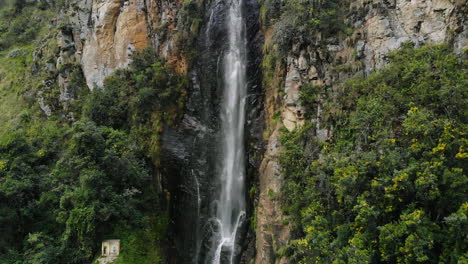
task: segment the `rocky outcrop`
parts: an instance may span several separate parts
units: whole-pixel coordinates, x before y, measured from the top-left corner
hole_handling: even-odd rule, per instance
[[[50,32],[35,51],[34,58],[33,73],[46,76],[36,96],[38,103],[46,116],[50,116],[54,113],[63,112],[69,119],[73,120],[73,114],[69,108],[70,104],[76,97],[78,93],[77,89],[83,86],[80,82],[84,78],[88,87],[92,89],[96,86],[102,86],[104,79],[117,69],[127,67],[132,60],[131,56],[135,52],[151,45],[159,51],[159,55],[164,58],[179,72],[187,72],[187,63],[185,57],[175,43],[177,39],[179,18],[182,3],[178,1],[160,0],[71,0],[64,5],[57,17],[51,20]],[[54,95],[55,89],[59,90],[59,96]]]
[[[137,49],[141,49],[147,47],[149,43],[149,36],[145,4],[143,0],[128,1],[114,0],[101,0],[93,2],[91,17],[91,29],[87,36],[83,49],[82,64],[88,87],[102,86],[105,77],[111,74],[115,69],[127,67],[131,60],[131,56]]]
[[[374,1],[371,6],[363,1],[354,5],[358,9],[368,9],[367,15],[361,20],[354,21],[354,24],[357,30],[361,30],[365,33],[360,42],[356,44],[354,48],[362,53],[365,68],[367,71],[384,66],[386,56],[389,52],[398,48],[405,42],[412,42],[419,46],[426,43],[436,44],[445,43],[452,43],[456,51],[468,45],[466,21],[462,11],[460,12],[463,8],[462,4],[456,4],[456,2],[447,0],[435,0],[431,1],[417,0],[408,1],[395,0],[391,1]]]
[[[277,263],[286,264],[288,259],[284,258],[276,261],[276,253],[287,245],[291,229],[288,223],[287,217],[283,215],[279,195],[281,191],[283,183],[283,178],[278,160],[278,156],[280,152],[279,136],[281,124],[277,124],[274,131],[271,135],[268,141],[268,145],[262,162],[260,168],[259,186],[260,186],[257,210],[257,226],[256,243],[257,251],[255,263]]]
[[[92,4],[88,25],[89,28],[85,30],[86,34],[86,39],[84,43],[82,59],[83,70],[88,87],[102,86],[105,78],[112,73],[115,69],[127,67],[131,61],[131,57],[134,52],[142,49],[152,44],[161,51],[161,56],[167,58],[172,56],[174,35],[169,33],[176,31],[177,25],[177,17],[180,6],[180,3],[171,1],[152,0],[148,1],[142,0],[94,0]],[[186,64],[183,62],[172,62],[175,64]]]
[[[428,43],[433,44],[448,43],[453,46],[455,52],[462,52],[468,45],[468,27],[466,19],[466,3],[446,0],[381,0],[373,1],[359,0],[350,2],[349,10],[343,19],[353,28],[345,37],[336,36],[329,39],[322,39],[321,31],[312,37],[313,41],[295,40],[280,68],[275,70],[276,86],[265,87],[267,98],[265,108],[267,113],[269,128],[267,149],[260,168],[260,197],[257,209],[257,255],[255,263],[259,264],[274,263],[287,263],[285,258],[275,258],[279,249],[288,244],[290,230],[286,223],[281,207],[274,194],[280,190],[284,180],[278,160],[281,150],[279,139],[279,127],[284,126],[291,131],[304,123],[304,111],[299,102],[299,87],[303,84],[309,83],[317,87],[328,87],[327,91],[333,92],[333,87],[356,75],[366,75],[386,64],[388,54],[408,41],[418,46]],[[317,116],[311,120],[315,125],[314,134],[319,141],[325,141],[330,137],[332,132],[322,128],[321,104],[317,102]],[[267,44],[270,38],[269,29],[264,29]],[[276,124],[274,115],[279,112],[280,124]],[[280,98],[279,102],[273,98]],[[284,95],[281,99],[278,94]]]

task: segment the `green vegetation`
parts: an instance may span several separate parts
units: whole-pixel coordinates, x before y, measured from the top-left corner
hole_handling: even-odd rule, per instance
[[[60,121],[43,120],[35,113],[24,112],[18,125],[0,134],[0,208],[2,212],[0,220],[3,235],[0,241],[1,263],[14,263],[21,260],[25,263],[83,263],[95,257],[100,241],[110,236],[123,238],[122,263],[134,263],[133,258],[138,258],[140,263],[159,263],[163,255],[158,249],[165,238],[168,222],[163,203],[152,181],[153,162],[157,162],[159,137],[163,125],[171,122],[182,109],[185,79],[173,75],[148,51],[137,57],[129,70],[119,71],[107,80],[103,89],[96,89],[87,97],[82,118],[71,126]]]
[[[153,160],[157,162],[159,151],[159,135],[165,125],[170,125],[179,117],[185,106],[187,79],[174,73],[167,69],[162,61],[158,59],[153,50],[147,49],[134,58],[133,62],[129,69],[119,70],[106,80],[103,89],[94,89],[84,106],[84,114],[99,125],[108,126],[126,131],[144,148],[144,152]]]
[[[316,0],[289,0],[285,1],[273,0],[262,0],[261,3],[260,17],[264,26],[273,28],[273,39],[279,53],[283,57],[292,48],[293,41],[301,43],[316,42],[312,40],[318,37],[324,41],[328,38],[335,37],[339,34],[346,33],[345,17],[347,1],[339,0],[320,1]]]
[[[183,58],[187,59],[187,62],[190,66],[196,56],[195,47],[197,46],[196,42],[201,29],[204,16],[205,8],[204,6],[205,2],[197,0],[184,0],[181,9],[182,14],[178,23],[179,30],[174,34],[174,38],[175,46],[179,51]]]
[[[4,129],[14,123],[19,114],[25,108],[30,97],[23,96],[35,89],[39,80],[32,77],[31,70],[31,66],[33,59],[33,51],[42,36],[46,30],[46,24],[52,13],[48,10],[40,10],[32,6],[28,6],[22,10],[21,14],[15,14],[14,8],[8,8],[0,10],[0,109],[1,114],[0,118],[0,128]],[[34,112],[39,108],[37,106]]]
[[[145,223],[144,227],[137,232],[130,232],[122,233],[120,237],[122,237],[122,252],[118,260],[117,264],[146,264],[163,263],[163,256],[161,250],[165,245],[161,242],[165,242],[167,238],[167,233],[169,225],[169,216],[166,212],[166,215],[158,215],[144,219],[143,223]]]
[[[317,100],[316,95],[321,94],[323,108],[324,125],[334,133],[328,142],[320,143],[313,140],[314,124],[310,123],[297,131],[282,133],[282,142],[285,148],[280,160],[287,180],[283,193],[286,211],[291,216],[295,239],[283,253],[288,255],[293,263],[466,263],[468,256],[467,226],[468,204],[466,193],[468,189],[467,164],[468,153],[467,124],[468,72],[466,62],[454,56],[446,46],[428,46],[416,49],[408,45],[391,55],[389,65],[366,79],[360,78],[353,79],[340,86],[334,93],[309,85],[303,87],[303,102],[312,111]]]
[[[13,45],[17,46],[19,45],[30,44],[29,42],[34,40],[41,32],[45,23],[48,23],[48,19],[51,14],[50,10],[41,10],[34,6],[27,6],[24,4],[15,4],[15,8],[9,8],[0,10],[0,51],[6,50]]]
[[[276,0],[260,0],[260,17],[265,36],[265,41],[262,52],[263,58],[261,63],[263,78],[263,86],[267,92],[266,93],[268,97],[278,96],[282,97],[285,90],[279,88],[284,86],[284,77],[286,74],[287,63],[286,58],[293,53],[308,46],[317,48],[320,52],[321,59],[329,60],[329,56],[326,45],[331,44],[336,44],[336,40],[352,31],[347,19],[346,18],[349,14],[349,1],[343,0],[320,1],[316,0],[288,0],[284,1]],[[265,136],[270,133],[272,128],[269,123],[265,132]]]
[[[129,69],[118,71],[105,81],[105,87],[88,92],[80,68],[72,62],[66,62],[54,73],[47,72],[45,65],[50,62],[54,63],[58,50],[55,34],[66,27],[57,28],[47,25],[55,10],[40,3],[2,9],[0,13],[0,110],[0,243],[0,264],[35,263],[90,263],[97,256],[101,241],[108,238],[122,238],[122,257],[118,263],[160,263],[164,258],[163,249],[168,242],[168,216],[165,195],[159,190],[153,176],[158,165],[160,134],[164,126],[170,125],[182,114],[185,101],[187,80],[168,69],[152,50],[146,50],[136,55]],[[59,89],[56,83],[46,86],[42,80],[56,80],[58,72],[69,72],[69,89],[74,92],[75,99],[64,109],[58,101]],[[48,119],[39,107],[37,101],[40,92],[53,113]],[[73,122],[68,117],[71,112],[73,116]]]
[[[0,4],[0,9],[7,8],[12,6],[12,2],[14,1],[8,0],[3,0],[5,1],[1,1]]]

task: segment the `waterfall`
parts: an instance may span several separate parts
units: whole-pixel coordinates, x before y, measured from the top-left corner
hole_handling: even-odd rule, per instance
[[[246,211],[244,192],[245,176],[244,129],[247,85],[246,84],[246,35],[245,24],[242,12],[243,0],[229,0],[226,19],[227,27],[228,46],[223,59],[224,94],[221,109],[222,139],[220,143],[222,151],[221,160],[222,169],[219,174],[221,189],[217,203],[216,214],[217,231],[214,235],[211,251],[211,264],[227,263],[232,264],[237,256],[236,249],[238,230],[246,218]]]

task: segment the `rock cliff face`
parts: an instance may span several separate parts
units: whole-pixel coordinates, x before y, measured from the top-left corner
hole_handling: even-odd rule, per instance
[[[131,56],[135,51],[143,49],[151,44],[160,51],[161,56],[168,58],[175,55],[174,46],[174,36],[177,31],[177,19],[181,5],[180,1],[148,0],[85,0],[83,1],[71,1],[68,9],[63,10],[58,22],[71,28],[67,35],[63,35],[59,38],[68,40],[68,45],[74,46],[76,60],[80,62],[88,87],[92,89],[96,86],[102,86],[104,79],[117,69],[126,67],[131,61]],[[172,59],[172,63],[177,65],[178,71],[186,71],[186,66],[184,60],[177,62]]]
[[[174,45],[172,33],[177,29],[177,16],[181,5],[175,1],[151,1],[138,0],[128,1],[115,0],[111,1],[107,0],[99,0],[92,3],[86,36],[85,44],[83,50],[82,64],[87,83],[89,87],[102,86],[104,79],[116,69],[126,67],[131,60],[131,56],[136,50],[140,50],[152,44],[161,51],[163,57],[170,57]],[[179,70],[185,70],[183,64]],[[178,64],[179,62],[171,61]],[[183,60],[180,63],[184,64]]]
[[[181,226],[176,247],[187,254],[181,257],[182,262],[188,260],[202,248],[198,232],[204,228],[196,219],[207,220],[199,215],[210,208],[209,201],[200,202],[200,196],[212,192],[216,187],[209,182],[210,170],[214,170],[216,164],[209,164],[216,153],[209,150],[216,137],[219,97],[220,92],[217,88],[217,59],[224,48],[225,34],[223,26],[222,1],[185,1],[189,3],[196,2],[202,15],[197,19],[183,26],[191,12],[181,1],[163,0],[69,0],[67,6],[53,23],[63,25],[59,32],[51,32],[53,38],[58,41],[58,49],[52,52],[47,50],[48,42],[39,47],[34,54],[36,64],[43,64],[50,76],[43,81],[43,91],[38,94],[38,103],[46,115],[50,116],[54,108],[47,99],[47,86],[58,84],[61,95],[57,98],[64,110],[77,93],[71,84],[75,67],[80,69],[90,90],[103,85],[104,79],[117,69],[126,67],[130,62],[133,53],[150,45],[157,49],[162,57],[179,72],[187,73],[192,82],[186,115],[176,129],[168,129],[163,138],[163,146],[169,166],[164,173],[175,175],[174,179],[167,180],[166,184],[174,186],[177,195],[173,197],[175,219],[176,224]],[[281,152],[280,135],[283,126],[290,131],[304,124],[304,111],[299,102],[299,87],[307,83],[331,88],[356,74],[366,75],[386,64],[387,55],[407,41],[419,46],[426,43],[448,43],[454,47],[455,52],[461,52],[468,44],[468,23],[466,19],[466,2],[455,0],[356,0],[343,7],[348,10],[343,18],[350,27],[348,34],[326,38],[318,31],[306,41],[302,38],[295,38],[283,61],[274,67],[270,81],[260,88],[258,67],[262,59],[259,52],[262,39],[258,34],[257,1],[247,1],[249,44],[251,48],[249,56],[249,108],[247,128],[248,135],[249,182],[254,183],[258,175],[258,198],[254,208],[248,209],[256,214],[256,227],[255,264],[288,263],[286,259],[277,257],[279,251],[288,244],[291,230],[278,198],[284,179],[278,159]],[[199,37],[191,48],[198,55],[197,59],[190,68],[180,42],[184,29]],[[319,141],[326,141],[333,132],[322,128],[319,101],[314,134]],[[273,41],[272,28],[265,25],[262,30],[266,44]],[[243,257],[246,263],[255,257],[250,254]],[[200,184],[208,185],[201,195],[199,189]],[[261,135],[265,143],[264,151],[259,143]],[[262,0],[263,7],[272,3]],[[268,125],[262,136],[263,123]],[[193,218],[187,225],[186,216]],[[243,248],[254,247],[246,243]],[[184,211],[191,206],[191,213]]]
[[[468,27],[466,19],[466,5],[463,1],[435,0],[417,0],[363,1],[359,0],[342,7],[348,9],[346,16],[342,18],[348,25],[352,25],[352,31],[345,36],[338,36],[323,40],[321,31],[310,37],[314,41],[307,41],[295,39],[285,61],[278,65],[274,71],[273,84],[265,87],[268,132],[267,148],[260,169],[260,191],[257,212],[257,242],[256,249],[257,255],[255,263],[259,264],[276,263],[287,263],[286,259],[276,257],[279,250],[288,244],[290,229],[280,203],[275,195],[281,188],[284,180],[278,160],[281,150],[279,141],[280,129],[283,124],[290,131],[303,124],[304,112],[299,101],[299,87],[303,84],[311,83],[315,86],[328,86],[332,92],[334,86],[355,75],[366,75],[386,64],[387,55],[407,41],[416,45],[448,43],[453,46],[455,52],[461,52],[468,44]],[[333,131],[322,129],[320,125],[322,117],[319,102],[315,121],[315,129],[314,134],[318,141],[326,141]],[[271,28],[264,28],[267,43],[272,40]],[[275,122],[275,116],[281,116],[280,123]],[[267,1],[264,5],[271,3]]]

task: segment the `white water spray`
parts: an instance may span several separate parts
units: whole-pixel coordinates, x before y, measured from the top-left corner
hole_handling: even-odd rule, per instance
[[[246,47],[245,24],[242,12],[242,0],[229,0],[229,5],[226,18],[227,24],[229,46],[223,60],[224,80],[224,98],[221,109],[221,117],[223,137],[222,144],[222,169],[220,177],[221,186],[221,190],[216,213],[217,222],[219,230],[216,235],[216,241],[213,246],[212,250],[212,264],[220,264],[226,262],[232,264],[236,255],[235,249],[238,230],[246,216],[245,209],[244,187],[245,181],[244,127],[245,119],[246,89]]]

